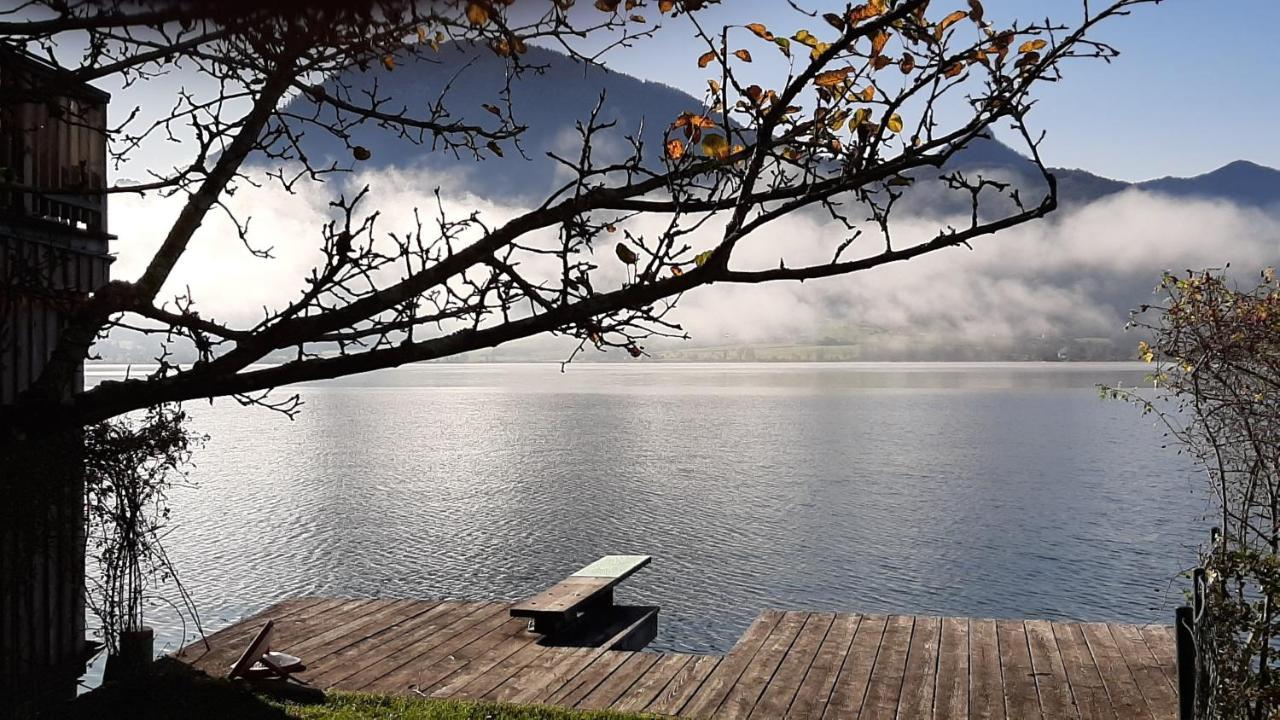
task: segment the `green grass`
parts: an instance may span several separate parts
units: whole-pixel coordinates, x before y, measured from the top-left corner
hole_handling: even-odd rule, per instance
[[[156,662],[154,676],[142,684],[104,686],[86,694],[50,716],[50,720],[77,720],[125,718],[141,720],[318,720],[637,720],[651,716],[603,712],[570,711],[557,708],[448,701],[423,698],[347,693],[329,693],[321,703],[303,703],[255,694],[243,685],[211,677],[171,660]]]

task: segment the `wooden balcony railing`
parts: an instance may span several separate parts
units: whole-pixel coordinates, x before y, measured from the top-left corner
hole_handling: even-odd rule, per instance
[[[66,80],[66,72],[29,57],[7,51],[0,54],[0,166],[0,213],[55,222],[95,233],[106,232],[106,109],[109,95],[87,85]]]

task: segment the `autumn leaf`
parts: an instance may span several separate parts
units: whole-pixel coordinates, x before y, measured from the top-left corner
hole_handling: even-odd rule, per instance
[[[1019,46],[1018,53],[1024,54],[1041,50],[1047,46],[1047,41],[1043,39],[1028,40]]]
[[[619,6],[620,0],[596,0],[595,7],[602,12],[616,12]]]
[[[716,159],[723,159],[729,155],[729,144],[726,138],[722,134],[707,134],[703,139],[701,144],[703,152],[706,156]]]
[[[716,57],[716,53],[713,51],[709,51],[698,57],[698,68],[706,68],[710,63],[714,61]]]
[[[849,67],[822,72],[816,75],[813,82],[820,87],[834,87],[844,81],[853,70]]]
[[[1138,357],[1145,362],[1150,363],[1154,361],[1154,352],[1151,346],[1145,341],[1140,341],[1138,347]]]
[[[981,23],[984,17],[984,10],[980,0],[967,0],[970,8],[969,17],[974,23]]]
[[[903,121],[900,115],[894,113],[887,121],[886,126],[892,133],[900,133],[903,128]]]
[[[503,152],[500,146],[494,141],[487,142],[488,149],[492,152],[499,157],[503,157]]]
[[[782,53],[789,58],[791,57],[790,42],[788,38],[778,37],[773,40]]]
[[[860,108],[855,111],[849,123],[851,128],[859,126],[867,121],[871,115],[871,110],[868,108]]]
[[[419,25],[416,29],[418,39],[419,43],[423,43],[427,42],[428,38],[427,31],[425,27]]]
[[[834,13],[827,13],[823,15],[823,19],[830,25],[837,30],[843,32],[845,28],[845,19]]]
[[[912,184],[913,180],[909,177],[901,175],[896,175],[885,183],[891,187],[900,187],[909,186]]]
[[[358,145],[352,148],[352,156],[358,161],[368,161],[371,157],[371,152],[363,146]]]
[[[810,47],[816,47],[820,41],[807,30],[799,30],[793,37],[794,40]]]
[[[481,107],[488,112],[496,116],[501,117],[501,110],[495,106],[490,104],[484,103]]]
[[[660,0],[658,4],[659,12],[664,15],[668,13],[673,9],[675,4],[674,0]]]
[[[775,37],[762,23],[749,23],[745,27],[760,38],[769,41],[775,41]]]
[[[685,271],[681,267],[677,266],[672,266],[671,272],[674,277],[679,277],[683,275]]]
[[[745,49],[739,49],[733,53],[735,57],[744,62],[748,63],[752,62],[752,58],[749,52]]]
[[[910,53],[905,53],[899,63],[899,66],[903,74],[910,74],[914,69],[916,65],[915,57]]]
[[[958,10],[949,14],[939,22],[934,36],[940,39],[949,27],[959,21],[967,17],[967,12]]]
[[[630,265],[636,264],[640,257],[624,243],[620,241],[615,247],[615,251],[618,258],[624,263]]]
[[[714,252],[712,249],[701,253],[695,256],[695,265],[698,267],[702,267],[710,259]]]
[[[872,38],[872,42],[871,55],[874,57],[879,56],[882,52],[889,39],[889,34],[883,31],[878,31]]]
[[[678,139],[672,139],[667,141],[666,146],[666,153],[667,157],[673,160],[679,160],[684,154],[684,143]]]
[[[394,70],[395,66],[395,61],[392,55],[385,55],[381,61],[383,66],[389,71]]]
[[[943,74],[947,78],[951,78],[961,74],[964,70],[964,63],[957,62],[947,67]]]
[[[466,9],[466,15],[470,24],[478,26],[482,26],[488,24],[490,20],[490,13],[489,9],[485,4],[478,2],[469,2]]]
[[[873,102],[876,92],[874,86],[868,85],[860,94],[860,99],[865,102]]]

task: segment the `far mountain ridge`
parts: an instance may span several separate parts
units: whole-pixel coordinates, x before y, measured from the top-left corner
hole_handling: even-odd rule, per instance
[[[430,140],[417,148],[373,126],[353,128],[349,143],[366,147],[373,155],[363,166],[370,168],[423,169],[448,172],[456,185],[485,198],[539,200],[553,187],[567,179],[566,170],[547,156],[548,151],[575,160],[579,146],[578,122],[585,122],[603,94],[604,102],[599,121],[617,123],[592,150],[597,161],[618,159],[630,152],[629,137],[638,136],[648,155],[658,158],[669,122],[682,112],[701,110],[703,101],[671,86],[576,61],[558,52],[531,46],[522,60],[542,70],[529,71],[511,86],[516,120],[529,128],[519,140],[527,159],[511,146],[504,150],[505,157],[486,157],[482,164],[464,152],[458,157],[431,147]],[[494,127],[497,121],[483,106],[499,104],[506,71],[505,61],[487,50],[447,46],[434,56],[423,58],[408,56],[398,59],[394,71],[352,69],[343,80],[357,89],[370,87],[376,82],[380,93],[393,99],[386,107],[402,105],[410,110],[430,106],[449,85],[445,102],[452,119]],[[1062,206],[1082,205],[1124,190],[1135,189],[1181,197],[1224,200],[1250,207],[1280,208],[1280,171],[1241,159],[1193,177],[1165,177],[1138,182],[1111,179],[1080,168],[1051,168],[1058,179]],[[978,139],[957,153],[947,168],[998,170],[1041,183],[1029,159],[996,139]],[[312,132],[303,138],[303,147],[311,158],[346,157],[350,149],[331,137]]]

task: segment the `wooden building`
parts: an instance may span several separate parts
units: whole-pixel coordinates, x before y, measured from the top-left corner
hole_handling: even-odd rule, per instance
[[[0,49],[0,415],[14,411],[19,396],[39,377],[63,330],[66,310],[107,283],[110,263],[106,194],[106,93],[76,81],[65,71],[11,50]],[[0,565],[6,578],[0,591],[0,685],[27,684],[26,678],[57,681],[65,689],[83,670],[85,649],[83,482],[76,482],[45,495],[51,539],[33,548],[14,539],[19,529],[0,527]],[[81,372],[64,390],[68,395],[80,390],[84,379]]]

